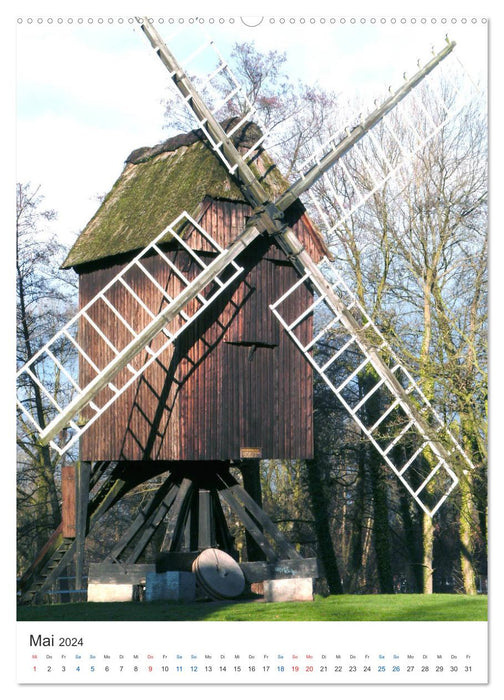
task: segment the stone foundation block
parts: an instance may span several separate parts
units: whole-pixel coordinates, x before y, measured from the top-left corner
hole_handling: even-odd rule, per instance
[[[281,579],[267,580],[263,582],[264,598],[266,602],[313,601],[313,580],[310,578],[290,578],[288,579]]]
[[[195,600],[196,590],[196,578],[193,573],[181,571],[167,571],[162,573],[154,572],[147,573],[145,591],[145,601],[166,600],[188,602]]]
[[[127,602],[133,600],[134,592],[134,584],[96,583],[89,583],[87,593],[87,602]]]

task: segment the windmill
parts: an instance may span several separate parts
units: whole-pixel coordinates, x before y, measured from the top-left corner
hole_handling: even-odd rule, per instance
[[[171,77],[182,98],[197,120],[197,128],[182,144],[187,158],[195,139],[214,164],[198,173],[202,180],[216,164],[228,174],[226,198],[231,199],[234,187],[242,215],[229,214],[233,236],[222,237],[218,224],[209,234],[205,216],[213,211],[202,198],[196,213],[179,210],[153,237],[139,219],[140,236],[128,250],[113,247],[130,233],[123,230],[115,239],[105,228],[106,261],[98,267],[91,260],[74,257],[67,263],[80,271],[82,304],[79,313],[19,371],[18,376],[33,381],[53,404],[54,418],[43,426],[31,409],[29,397],[20,389],[18,405],[39,436],[39,441],[64,454],[80,441],[82,457],[76,469],[77,508],[58,529],[21,581],[22,599],[29,601],[44,591],[74,555],[81,576],[83,539],[105,512],[138,484],[163,475],[157,491],[110,552],[97,575],[138,586],[155,567],[136,563],[156,530],[166,526],[156,570],[197,571],[201,585],[216,596],[229,594],[207,578],[200,554],[212,549],[220,564],[236,571],[225,555],[236,556],[223,505],[237,517],[262,554],[262,561],[242,562],[240,570],[248,582],[317,576],[317,560],[303,559],[230,471],[232,459],[246,467],[247,461],[270,457],[309,457],[311,415],[309,386],[313,373],[319,374],[418,505],[429,515],[434,515],[459,481],[461,469],[473,466],[376,326],[324,255],[324,247],[298,200],[334,167],[351,180],[344,159],[365,138],[373,139],[373,129],[455,49],[452,42],[345,135],[331,137],[293,185],[271,180],[271,165],[261,147],[267,134],[254,130],[252,105],[244,116],[221,124],[202,96],[215,76],[224,76],[233,87],[224,100],[228,103],[241,88],[222,58],[200,92],[147,19],[138,22]],[[253,441],[235,444],[234,418],[240,412],[229,405],[226,422],[215,390],[231,372],[218,361],[208,376],[203,368],[225,343],[228,354],[239,347],[243,363],[234,380],[240,382],[253,361],[279,347],[275,361],[288,374],[296,367],[296,384],[284,384],[285,408],[299,410],[279,453],[280,430],[269,447],[264,439],[276,419],[265,414]],[[270,274],[257,263],[269,256],[279,261],[267,289],[268,320],[247,317],[247,290],[240,286],[245,279],[252,294],[260,277]],[[132,153],[128,177],[156,156],[168,162],[180,150],[172,143],[154,152]],[[68,400],[60,405],[49,392],[43,380],[56,374],[68,384]],[[366,404],[378,390],[387,397],[381,412],[370,425],[364,418]],[[64,344],[79,357],[79,378],[75,379],[75,366],[64,367],[54,347]],[[417,138],[417,150],[457,112],[446,108],[442,118]],[[373,378],[365,395],[356,402],[351,397],[352,382],[364,373]],[[341,203],[341,220],[348,218],[365,199],[354,182],[351,206]],[[92,221],[75,247],[94,244]],[[128,423],[124,429],[113,406],[129,409]],[[263,385],[269,385],[271,357],[263,363]],[[345,378],[336,380],[333,369],[344,364],[349,368]],[[206,410],[199,414],[194,392],[204,397]],[[310,332],[315,314],[325,319],[322,327]],[[315,351],[321,342],[333,349],[323,356]],[[164,439],[176,425],[172,438],[160,440],[160,424],[165,422]],[[257,417],[275,402],[255,405]],[[119,197],[117,190],[109,199],[110,208]],[[155,415],[146,415],[145,405],[153,406]],[[215,442],[215,429],[226,435]],[[195,336],[200,344],[191,356]],[[163,381],[154,378],[161,367]]]

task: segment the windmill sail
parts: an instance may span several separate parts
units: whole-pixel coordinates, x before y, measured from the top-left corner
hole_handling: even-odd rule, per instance
[[[270,307],[277,319],[354,421],[363,435],[372,443],[382,458],[420,506],[428,515],[433,516],[460,480],[451,465],[453,461],[462,461],[468,469],[473,466],[407,369],[403,365],[382,334],[334,268],[326,262],[328,278],[333,278],[330,287],[320,287],[314,276],[308,272]],[[288,317],[288,309],[292,307],[292,301],[303,284],[310,284],[316,291],[315,300],[295,318]],[[314,316],[316,327],[314,337],[306,345],[298,333],[301,322],[308,316]]]
[[[336,271],[326,274],[314,263],[292,231],[282,223],[282,214],[293,201],[336,167],[345,175],[355,193],[354,201],[344,206],[335,198],[342,212],[331,230],[346,220],[407,161],[452,119],[472,96],[472,87],[461,90],[455,107],[447,107],[439,95],[435,98],[441,103],[440,118],[434,120],[421,102],[426,127],[424,133],[415,132],[415,147],[408,149],[399,143],[402,158],[396,167],[390,166],[380,178],[368,161],[362,164],[373,179],[373,188],[367,194],[359,193],[342,158],[354,150],[364,137],[371,139],[375,148],[379,147],[371,132],[409,95],[418,104],[420,99],[413,92],[453,50],[455,45],[451,42],[412,77],[340,140],[333,136],[308,163],[308,170],[274,203],[269,202],[265,192],[201,98],[189,78],[148,20],[139,20],[141,27],[164,64],[188,107],[201,125],[207,126],[212,147],[230,164],[230,169],[241,181],[243,192],[257,208],[262,225],[275,239],[300,274],[299,281],[270,308],[306,357],[346,408],[359,427],[424,511],[432,517],[460,480],[451,465],[461,456],[465,468],[473,466],[411,376],[398,360],[375,325],[353,297],[348,305],[341,294],[342,281],[335,283],[329,281]],[[314,313],[318,304],[324,304],[330,320],[306,347],[295,334],[296,326],[308,315]],[[296,319],[286,319],[282,314],[282,303],[305,283],[315,294],[315,301]],[[348,396],[352,383],[365,375],[373,384],[352,404]],[[378,388],[384,405],[371,424],[364,419],[372,397],[377,396]],[[315,350],[321,341],[334,346],[328,357],[321,361]],[[349,365],[344,379],[332,380],[330,371],[343,363]]]
[[[303,318],[323,302],[329,314],[329,323],[315,337],[313,344],[299,348],[348,409],[366,435],[426,512],[434,514],[458,480],[451,466],[451,455],[437,435],[445,430],[423,414],[424,404],[417,387],[401,365],[391,361],[391,352],[364,311],[344,301],[338,288],[315,263],[283,219],[283,213],[302,193],[307,191],[347,154],[442,61],[452,52],[454,44],[450,44],[339,141],[333,138],[293,185],[273,203],[247,161],[262,142],[263,137],[245,154],[241,155],[232,142],[233,131],[241,125],[235,123],[225,132],[218,121],[219,106],[208,107],[188,76],[147,19],[138,22],[169,73],[184,102],[192,112],[214,151],[237,181],[256,214],[235,241],[224,250],[185,213],[173,222],[19,371],[18,376],[36,384],[53,406],[54,416],[48,425],[42,425],[33,409],[29,392],[21,388],[18,405],[38,433],[42,444],[49,444],[60,453],[67,451],[87,428],[92,424],[241,272],[234,260],[259,234],[266,232],[272,235],[300,275],[300,281],[272,307],[272,311],[298,344],[295,332],[298,319],[286,319],[282,313],[282,302],[302,284],[308,284],[316,296],[312,305],[303,312]],[[164,255],[161,244],[168,235],[192,256],[200,271],[193,279],[187,279],[174,261]],[[128,276],[133,267],[158,288],[163,299],[161,310],[150,308],[138,294]],[[63,366],[54,349],[61,342],[71,345],[92,376],[82,387],[75,379],[75,351],[69,368]],[[156,278],[150,278],[146,258],[153,252],[163,258],[178,287],[168,292]],[[129,326],[110,292],[118,285],[128,293],[130,302],[137,305],[142,322],[136,327]],[[219,58],[220,64],[203,82],[203,92],[209,89],[214,77],[223,79],[233,87],[223,100],[226,104],[243,93],[227,65]],[[379,388],[382,396],[387,390],[390,396],[379,423],[369,425],[360,417]],[[86,333],[94,334],[103,344],[105,362],[99,366],[88,357],[79,339]],[[196,248],[181,231],[186,226],[217,255],[207,266],[197,255]],[[373,371],[379,377],[356,404],[346,398],[353,381],[373,376]],[[68,383],[67,402],[61,406],[44,381],[43,374],[52,380],[56,374]],[[352,353],[360,357],[342,381],[331,380],[330,370],[348,359]],[[336,337],[336,350],[323,362],[313,348],[329,335],[332,342]],[[112,328],[118,323],[126,327],[131,337],[130,342],[120,348],[114,344]],[[95,305],[108,308],[111,321],[107,328],[99,326],[92,315]],[[399,466],[393,459],[393,454],[408,451],[406,461]],[[69,439],[55,440],[56,435],[69,426],[72,434]],[[253,115],[253,107],[247,103],[243,122]],[[412,427],[419,434],[421,443],[410,438]],[[442,127],[434,123],[433,132]],[[453,449],[462,452],[454,442]]]
[[[195,35],[204,42],[189,48],[189,53],[181,60],[177,59],[148,19],[137,18],[140,27],[149,40],[154,51],[168,70],[169,75],[176,87],[175,95],[181,99],[192,115],[197,126],[202,131],[213,150],[223,163],[230,174],[234,174],[240,167],[240,162],[245,163],[251,159],[259,147],[267,138],[268,132],[260,122],[257,107],[251,102],[242,86],[212,40]],[[261,135],[237,161],[231,140],[244,124],[253,120],[261,127]],[[243,115],[233,121],[226,130],[216,127],[224,118],[238,114]],[[187,54],[189,41],[195,38],[194,33],[182,32],[183,44]],[[189,73],[194,71],[195,63],[203,69],[203,78],[196,74],[189,79]],[[243,170],[240,175],[243,183],[244,174]]]
[[[436,71],[421,69],[412,79],[403,85],[391,100],[395,106],[393,110],[379,108],[364,118],[360,116],[350,122],[357,123],[362,135],[358,141],[354,140],[350,149],[340,147],[352,133],[348,127],[335,132],[306,159],[298,168],[301,183],[311,171],[324,170],[317,187],[311,187],[307,192],[324,225],[326,235],[330,239],[335,230],[345,225],[366,202],[412,162],[416,155],[474,99],[479,95],[479,90],[453,53],[454,43],[450,43],[430,64],[435,63]],[[332,149],[341,151],[332,169],[318,168]],[[382,145],[382,139],[386,139],[394,145],[398,155],[391,161]],[[321,206],[321,191],[325,200],[330,200],[330,216],[325,208]],[[411,89],[404,90],[409,83],[414,83]],[[423,73],[421,81],[415,80]]]
[[[79,438],[143,373],[243,270],[233,260],[259,232],[252,227],[247,229],[236,244],[225,250],[184,211],[140,252],[45,345],[18,371],[17,377],[21,387],[18,393],[18,406],[38,434],[41,444],[50,444],[60,454],[66,453]],[[163,250],[163,244],[167,239],[186,252],[194,262],[198,273],[191,280]],[[30,392],[23,389],[27,381],[35,383],[52,407],[53,417],[47,425],[40,424]],[[149,271],[149,257],[155,253],[163,262],[166,278],[164,284]],[[65,402],[56,400],[50,387],[55,374],[68,388],[63,394]],[[84,346],[91,336],[99,343],[101,363],[90,358]],[[118,324],[126,329],[129,342],[115,345],[113,328]],[[81,387],[75,379],[77,361],[90,379]],[[205,263],[195,250],[208,248],[216,256],[210,264]],[[127,305],[135,307],[135,315],[129,314],[130,322],[121,311],[125,297]],[[72,433],[61,441],[53,438],[66,427]],[[144,291],[149,286],[156,292],[148,298]],[[88,406],[90,410],[83,421],[81,412]],[[58,358],[63,355],[69,358],[66,365]],[[60,352],[62,344],[69,350],[65,353]],[[160,306],[153,307],[153,297]],[[130,325],[134,316],[135,326]]]

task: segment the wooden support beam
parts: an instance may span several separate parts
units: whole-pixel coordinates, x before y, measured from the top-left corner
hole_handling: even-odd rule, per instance
[[[76,535],[76,500],[77,496],[76,473],[76,468],[74,464],[69,465],[63,465],[61,469],[62,521],[62,533],[64,538],[74,538]]]
[[[88,530],[88,517],[89,489],[91,465],[88,461],[78,461],[75,466],[76,472],[76,515],[75,538],[75,586],[76,590],[81,590],[83,583],[83,575],[84,553],[85,541]]]
[[[209,490],[205,489],[199,489],[198,498],[198,544],[197,549],[204,549],[215,546],[215,537],[213,524],[211,495]]]
[[[155,565],[146,563],[136,564],[103,562],[101,563],[94,563],[89,566],[89,582],[102,584],[106,583],[115,584],[145,584],[147,574],[155,571]]]
[[[224,500],[242,523],[264,553],[268,559],[273,560],[279,559],[276,551],[259,528],[256,523],[248,513],[234,494],[230,488],[222,489],[219,493],[220,497]]]
[[[172,485],[168,493],[157,508],[152,512],[150,516],[145,522],[141,529],[140,536],[127,560],[128,563],[135,563],[138,559],[162,522],[175,500],[177,491],[176,487]]]
[[[90,476],[90,483],[89,485],[90,491],[96,486],[98,482],[105,473],[110,467],[114,468],[117,466],[117,462],[105,461],[98,461],[93,464]]]
[[[193,563],[199,554],[199,551],[189,552],[168,552],[164,551],[159,553],[156,559],[156,571],[160,573],[168,571],[182,571],[191,572]]]
[[[178,543],[174,546],[185,551],[192,551],[198,548],[199,505],[198,496],[198,488],[193,483],[193,487],[190,495],[187,500],[187,508],[184,515],[181,513],[180,524],[185,523],[179,539],[175,541]]]
[[[238,553],[235,546],[235,542],[229,530],[228,524],[216,489],[212,489],[212,504],[214,520],[215,534],[215,538],[218,545],[224,551],[236,558]]]
[[[262,509],[262,495],[260,473],[260,459],[244,459],[240,465],[244,489],[257,504]],[[247,562],[264,560],[264,555],[248,531],[246,532]]]
[[[163,518],[175,498],[177,490],[170,475],[155,493],[154,493],[149,502],[138,514],[130,526],[119,540],[111,551],[107,559],[117,560],[128,546],[142,530],[145,527],[149,525],[158,510],[163,509]]]
[[[176,549],[176,544],[181,535],[186,514],[186,509],[188,497],[192,488],[192,480],[184,478],[178,488],[178,492],[170,512],[169,520],[167,526],[161,549],[165,551]]]
[[[287,539],[273,522],[244,489],[238,483],[228,488],[235,497],[241,501],[246,508],[261,526],[266,533],[273,539],[282,557],[292,559],[300,559],[302,558],[295,548]]]

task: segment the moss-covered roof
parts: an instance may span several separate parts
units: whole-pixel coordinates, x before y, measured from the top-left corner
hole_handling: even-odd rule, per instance
[[[143,248],[184,210],[194,216],[205,197],[242,202],[246,201],[239,187],[231,177],[218,157],[204,144],[198,131],[173,137],[155,147],[137,149],[128,157],[123,171],[94,216],[81,233],[65,260],[63,267],[69,268],[128,253]],[[261,178],[268,193],[275,198],[289,185],[264,151],[254,168],[267,175]],[[235,142],[240,146],[248,147],[252,139],[257,139],[257,131],[251,133],[242,129]]]

